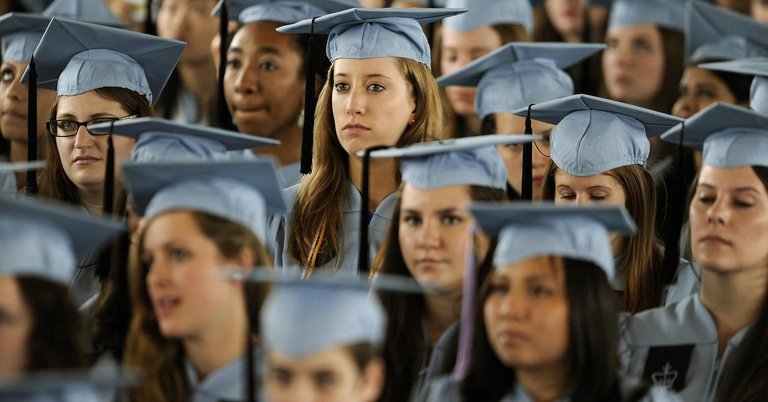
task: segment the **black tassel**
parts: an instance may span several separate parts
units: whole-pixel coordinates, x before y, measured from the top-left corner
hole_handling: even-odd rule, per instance
[[[32,57],[29,64],[28,106],[28,136],[27,161],[30,163],[37,160],[37,83],[36,63],[34,57]],[[27,194],[35,195],[38,193],[37,178],[36,172],[31,171],[26,173],[26,190]]]
[[[313,142],[313,137],[314,117],[317,100],[315,96],[315,77],[316,73],[312,59],[312,44],[314,33],[314,24],[317,17],[313,17],[311,24],[310,32],[307,44],[306,59],[306,80],[305,93],[304,116],[301,153],[300,170],[300,174],[310,174],[312,170]]]
[[[523,145],[523,158],[522,162],[523,166],[522,171],[522,179],[521,200],[533,200],[533,183],[532,160],[532,143],[527,143]],[[530,104],[528,108],[525,123],[525,135],[532,135],[531,110],[533,104]]]
[[[229,43],[228,38],[228,33],[229,13],[226,1],[223,1],[220,10],[219,33],[220,37],[219,60],[219,67],[217,79],[217,123],[220,128],[230,130],[237,130],[232,121],[232,117],[227,106],[224,90],[224,83],[227,63],[226,62]]]
[[[103,205],[102,210],[104,215],[109,215],[113,213],[114,191],[114,151],[112,133],[111,128],[107,140],[107,152],[104,183],[103,196]]]
[[[250,291],[246,288],[245,291],[246,314],[248,318],[247,333],[246,366],[245,370],[247,396],[245,400],[249,402],[256,402],[256,393],[257,391],[255,377],[256,379],[256,364],[255,347],[252,340],[252,336],[254,332],[254,328],[256,319],[253,313],[256,301],[253,297]],[[245,283],[245,287],[249,285]]]
[[[153,20],[152,9],[153,4],[153,0],[146,0],[146,5],[145,3],[146,9],[145,18],[143,22],[143,32],[150,35],[156,35],[156,27]]]
[[[686,156],[691,154],[685,150],[684,143],[685,122],[681,122],[681,129],[676,158],[674,171],[670,181],[667,186],[669,195],[665,217],[667,221],[665,224],[664,236],[665,248],[662,267],[662,277],[665,284],[670,284],[674,279],[680,259],[680,234],[684,221],[686,201],[686,190],[688,186],[688,182],[686,174],[686,164],[691,163]]]
[[[368,207],[369,201],[370,173],[369,175],[370,165],[370,152],[387,148],[386,146],[375,146],[365,150],[363,158],[362,175],[361,203],[359,219],[360,226],[359,238],[360,242],[358,262],[358,273],[361,275],[367,275],[369,268],[369,253],[368,238],[369,212]]]

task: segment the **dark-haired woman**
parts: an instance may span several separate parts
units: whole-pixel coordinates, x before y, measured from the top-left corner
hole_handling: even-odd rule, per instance
[[[609,280],[614,273],[609,231],[629,232],[633,225],[628,215],[619,207],[579,208],[515,204],[472,210],[480,225],[490,236],[498,233],[498,244],[493,256],[493,269],[481,286],[476,309],[472,356],[468,371],[462,376],[439,378],[431,386],[428,401],[676,401],[676,397],[660,387],[651,388],[635,380],[621,377],[617,355],[613,351],[618,342],[617,311]]]
[[[626,368],[628,372],[679,391],[685,401],[710,401],[716,396],[718,384],[729,366],[731,357],[739,347],[756,319],[765,300],[768,268],[768,160],[765,155],[768,148],[768,133],[765,129],[768,118],[752,111],[728,104],[714,104],[685,122],[685,141],[694,146],[704,143],[703,166],[694,182],[689,211],[690,239],[694,258],[701,268],[701,291],[673,305],[637,314],[628,320],[623,336]],[[683,129],[679,126],[665,135],[663,139],[676,143]],[[750,371],[739,371],[738,376],[747,376]]]

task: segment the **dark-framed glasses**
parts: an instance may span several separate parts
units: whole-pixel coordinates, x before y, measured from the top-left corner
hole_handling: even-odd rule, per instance
[[[71,137],[76,135],[81,126],[85,126],[88,133],[94,136],[107,135],[111,134],[111,129],[107,132],[97,132],[91,131],[91,128],[100,124],[111,123],[116,121],[133,119],[139,116],[135,114],[129,116],[118,118],[111,118],[105,117],[97,118],[84,122],[68,119],[50,120],[46,121],[46,128],[54,137]]]

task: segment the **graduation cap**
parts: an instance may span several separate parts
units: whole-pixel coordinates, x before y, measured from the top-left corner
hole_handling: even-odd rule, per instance
[[[287,206],[277,175],[275,163],[271,160],[240,160],[238,161],[213,161],[204,163],[189,161],[158,163],[144,163],[128,162],[122,165],[124,181],[129,192],[133,198],[136,211],[139,215],[148,218],[171,210],[186,209],[204,212],[238,223],[249,228],[266,244],[267,214],[286,214]]]
[[[530,118],[557,125],[551,132],[550,143],[550,157],[559,168],[574,176],[590,176],[597,175],[618,167],[630,165],[645,165],[650,152],[650,142],[647,137],[658,136],[683,120],[677,117],[628,104],[593,96],[580,94],[534,105],[530,109]],[[523,117],[528,113],[528,109],[520,109],[513,113]]]
[[[42,160],[30,162],[24,162],[12,163],[4,162],[0,163],[0,174],[13,173],[41,169],[46,166],[46,161]]]
[[[731,60],[768,55],[768,26],[759,22],[754,19],[718,6],[697,1],[692,1],[687,5],[686,35],[688,42],[688,51],[689,63],[696,64],[705,61]]]
[[[105,87],[118,87],[132,90],[146,97],[151,103],[156,100],[178,61],[186,45],[182,42],[115,28],[80,22],[53,18],[34,54],[38,86],[47,89],[56,89],[59,96],[70,96]],[[21,80],[25,84],[29,81],[31,72],[29,67]]]
[[[114,134],[138,140],[131,153],[131,160],[136,162],[171,161],[210,159],[228,159],[227,151],[248,149],[263,146],[280,144],[279,140],[263,137],[248,135],[226,130],[195,124],[184,124],[161,118],[147,117],[135,118],[137,119],[120,120],[109,123],[100,124],[90,128],[91,131],[103,134]]]
[[[533,13],[531,4],[529,0],[446,0],[445,8],[465,8],[469,11],[465,14],[449,19],[444,22],[444,26],[461,32],[468,32],[486,26],[501,24],[517,24],[522,25],[529,34],[533,31]]]
[[[129,28],[128,24],[116,18],[106,5],[103,0],[54,0],[42,13],[43,16],[52,17],[60,17],[74,19],[82,21],[120,28]]]
[[[398,57],[410,59],[421,63],[429,67],[431,63],[431,47],[420,24],[433,22],[465,12],[463,9],[373,9],[356,8],[302,21],[278,28],[278,32],[298,34],[310,34],[310,41],[313,34],[328,34],[326,53],[331,63],[340,58],[361,59],[387,57]],[[305,91],[305,120],[303,129],[300,173],[306,174],[311,173],[313,132],[315,107],[314,84],[314,71],[308,68],[307,73],[308,82]],[[307,61],[312,60],[308,52]]]
[[[685,121],[683,142],[685,146],[703,150],[702,164],[723,168],[729,168],[754,165],[763,166],[768,166],[768,116],[739,106],[717,102],[700,111]],[[665,141],[678,143],[683,129],[681,124],[663,134],[661,138]]]
[[[49,23],[51,18],[33,14],[13,12],[0,16],[0,36],[2,39],[2,60],[21,62],[29,62],[34,52],[42,37],[45,30]]]
[[[740,74],[755,75],[750,90],[750,107],[754,110],[764,114],[768,115],[768,57],[753,58],[723,62],[701,64],[699,67],[706,69],[736,73]]]
[[[123,230],[123,224],[112,220],[92,218],[82,211],[66,205],[29,199],[18,200],[14,198],[0,197],[0,275],[36,275],[68,286],[71,281],[78,262],[89,253]]]
[[[367,277],[351,277],[320,272],[314,273],[310,279],[304,277],[302,270],[283,268],[279,270],[265,269],[244,273],[236,272],[232,279],[254,283],[266,283],[275,285],[262,307],[260,315],[261,338],[266,349],[273,350],[290,357],[302,357],[334,347],[366,342],[381,346],[385,339],[386,315],[379,301],[370,294],[373,290],[415,293],[426,292],[411,278],[377,274],[370,282]]]
[[[475,102],[475,107],[481,119],[493,113],[509,113],[523,107],[573,94],[573,81],[563,70],[605,48],[605,44],[526,43],[509,43],[451,73],[437,78],[437,84],[443,86],[477,86],[478,90]]]
[[[684,32],[685,28],[685,5],[687,0],[614,0],[611,6],[611,10],[608,24],[608,28],[650,24],[677,31]]]
[[[470,205],[470,210],[478,224],[486,234],[498,237],[493,263],[497,267],[511,264],[539,256],[559,256],[588,261],[595,264],[605,272],[610,281],[614,275],[614,260],[612,248],[609,239],[609,233],[632,234],[636,229],[634,222],[625,208],[617,206],[557,206],[553,204],[541,204],[520,202],[503,203],[479,203]]]

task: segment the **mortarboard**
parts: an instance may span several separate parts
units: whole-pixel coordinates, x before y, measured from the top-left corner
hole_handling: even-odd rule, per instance
[[[241,24],[245,24],[257,21],[275,21],[290,24],[303,20],[338,12],[352,8],[359,7],[358,1],[354,0],[264,0],[256,1],[250,0],[248,5],[239,13],[238,19]],[[242,3],[242,1],[235,1],[235,3]],[[228,0],[228,4],[234,1]]]
[[[754,165],[763,166],[768,166],[768,116],[739,106],[717,102],[700,111],[685,121],[683,145],[703,150],[702,164],[725,168],[729,168]],[[682,124],[674,127],[661,136],[664,141],[678,143],[683,129]]]
[[[132,152],[131,160],[138,162],[163,162],[187,160],[212,159],[222,159],[227,158],[227,151],[247,149],[268,145],[278,145],[280,141],[269,138],[247,135],[231,131],[195,124],[184,124],[160,118],[144,117],[135,119],[121,120],[110,123],[101,124],[93,127],[91,131],[106,134],[112,133],[137,140]]]
[[[43,16],[52,17],[59,17],[79,20],[84,22],[95,23],[100,25],[111,26],[121,28],[129,28],[128,24],[116,18],[106,5],[103,0],[54,0],[42,13]]]
[[[234,277],[238,280],[259,283],[273,283],[275,287],[263,304],[260,317],[264,347],[292,357],[300,357],[319,352],[332,347],[367,342],[377,345],[384,343],[386,326],[386,315],[378,300],[370,294],[372,290],[418,293],[425,292],[413,279],[379,274],[370,283],[367,277],[348,277],[319,272],[307,280],[299,269],[264,270],[260,269]]]
[[[267,214],[283,214],[287,212],[287,205],[277,176],[275,163],[271,160],[241,160],[239,161],[213,161],[202,163],[191,161],[185,161],[161,163],[142,163],[130,162],[122,165],[123,175],[126,186],[134,201],[134,205],[138,214],[148,218],[167,211],[179,209],[188,209],[207,213],[242,224],[250,229],[266,244]]]
[[[42,37],[44,32],[50,21],[50,17],[46,17],[35,14],[12,12],[0,17],[0,37],[2,37],[2,56],[3,60],[22,62],[28,63],[35,49],[39,43]]]
[[[115,28],[80,22],[53,18],[34,54],[36,64],[37,86],[48,89],[56,89],[60,96],[76,95],[95,89],[107,87],[119,87],[129,89],[147,97],[152,103],[156,100],[178,61],[186,45],[182,42]],[[22,78],[22,83],[28,83],[30,72],[29,67]]]
[[[298,34],[310,34],[310,41],[313,34],[328,34],[326,54],[331,63],[340,58],[361,59],[387,57],[398,57],[410,59],[422,63],[429,68],[431,64],[431,47],[420,24],[433,22],[467,11],[462,9],[375,9],[355,8],[344,11],[302,21],[278,28],[278,32]],[[301,173],[306,174],[311,172],[313,126],[315,106],[314,85],[314,73],[309,65],[307,71],[307,85],[305,89],[305,118],[302,136]],[[307,61],[311,60],[308,54]]]
[[[612,232],[631,235],[636,229],[635,224],[625,208],[616,206],[556,206],[552,204],[534,204],[522,202],[498,204],[486,203],[473,204],[470,209],[480,227],[488,235],[499,235],[493,263],[497,267],[514,263],[538,256],[554,255],[592,262],[604,270],[610,281],[614,275],[614,258],[608,234]]]
[[[687,7],[686,30],[689,64],[695,64],[707,61],[733,60],[751,57],[764,56],[768,54],[768,26],[759,22],[754,19],[718,6],[697,1],[691,1]]]
[[[723,62],[701,64],[699,67],[707,69],[730,72],[741,74],[746,74],[755,76],[751,85],[750,92],[750,107],[754,110],[764,114],[768,115],[768,57],[753,58]]]
[[[123,225],[115,221],[90,217],[81,210],[58,203],[45,202],[32,199],[18,200],[14,198],[0,197],[0,274],[13,275],[36,275],[68,286],[71,281],[78,262],[88,253],[97,248],[110,238],[123,230]]]
[[[685,4],[687,0],[613,0],[608,24],[609,28],[618,27],[650,24],[682,32],[685,30],[684,24],[685,20]]]
[[[533,13],[531,4],[529,0],[447,0],[445,7],[450,8],[467,8],[467,13],[445,21],[444,26],[461,32],[468,32],[486,26],[490,26],[500,24],[518,24],[524,27],[527,32],[531,35],[533,28]]]
[[[657,136],[683,120],[673,116],[628,104],[602,98],[580,94],[546,102],[532,106],[530,110],[530,118],[557,125],[551,132],[550,143],[550,157],[558,167],[575,176],[589,176],[596,175],[621,166],[637,164],[645,166],[650,150],[650,142],[647,138]],[[526,116],[528,108],[513,112],[520,116]]]
[[[437,83],[442,86],[456,85],[461,86],[478,86],[478,91],[475,102],[477,112],[481,119],[490,114],[503,112],[509,113],[522,107],[574,94],[572,79],[562,70],[571,66],[605,48],[605,44],[524,43],[510,43],[464,66],[455,72],[438,77]]]

